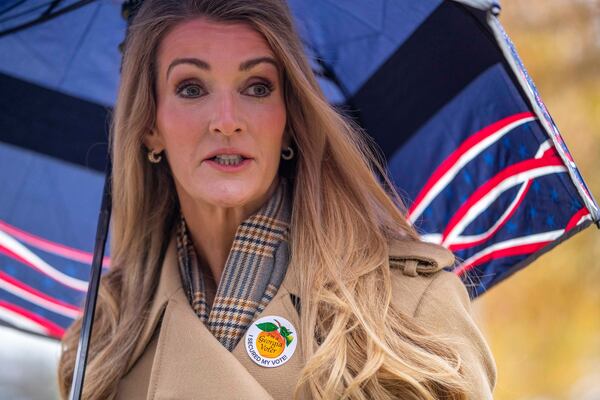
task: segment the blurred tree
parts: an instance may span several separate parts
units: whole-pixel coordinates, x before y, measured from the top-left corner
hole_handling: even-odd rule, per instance
[[[497,399],[600,399],[600,301],[600,233],[593,226],[539,259],[532,266],[510,278],[476,302],[498,365],[499,377],[495,394]],[[593,193],[600,194],[600,165],[600,0],[532,0],[528,1],[504,0],[501,21],[512,39]]]

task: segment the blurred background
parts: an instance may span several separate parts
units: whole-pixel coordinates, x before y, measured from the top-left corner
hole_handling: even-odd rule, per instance
[[[583,400],[600,399],[600,232],[592,226],[542,256],[530,266],[501,283],[473,303],[497,361],[498,377],[495,398],[500,400],[517,399],[545,400],[574,399]],[[600,0],[503,0],[500,19],[515,45],[593,194],[600,196]]]
[[[600,232],[592,226],[541,257],[533,264],[492,289],[474,302],[475,311],[495,356],[498,369],[498,378],[495,399],[557,400],[562,399],[600,399],[600,272]],[[515,44],[542,97],[559,128],[593,194],[600,196],[600,0],[503,0],[500,20]],[[20,333],[15,330],[0,327],[0,399],[56,399],[55,367],[58,356],[58,345],[56,341]]]

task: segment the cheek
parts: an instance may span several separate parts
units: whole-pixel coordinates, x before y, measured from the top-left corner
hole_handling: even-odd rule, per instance
[[[187,107],[183,107],[175,102],[166,101],[157,108],[157,126],[159,130],[165,138],[165,142],[173,144],[190,140],[195,137],[194,132],[198,131],[203,121],[202,114],[196,111],[192,112]]]
[[[260,113],[255,114],[258,120],[257,127],[259,130],[258,134],[261,139],[263,139],[262,147],[267,150],[270,155],[270,159],[278,160],[279,159],[282,146],[282,142],[286,121],[286,112],[283,105],[274,105],[274,106],[266,108]]]
[[[163,136],[167,153],[177,151],[185,154],[195,150],[199,141],[200,137],[199,133],[204,131],[207,122],[205,115],[206,113],[176,101],[167,99],[157,108],[157,127],[159,131]]]
[[[183,107],[176,107],[173,103],[166,102],[157,109],[157,120],[156,125],[162,137],[169,164],[177,180],[181,180],[185,175],[191,173],[195,161],[195,157],[198,147],[200,138],[197,132],[201,132],[202,118],[200,114],[196,112],[191,112]]]

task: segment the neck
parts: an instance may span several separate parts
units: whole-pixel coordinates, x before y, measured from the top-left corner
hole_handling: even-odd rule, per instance
[[[278,179],[276,178],[267,192],[256,201],[236,207],[222,207],[197,201],[187,197],[179,195],[181,208],[184,218],[201,266],[207,266],[211,273],[217,288],[219,283],[239,225],[258,210],[270,197],[277,187]]]

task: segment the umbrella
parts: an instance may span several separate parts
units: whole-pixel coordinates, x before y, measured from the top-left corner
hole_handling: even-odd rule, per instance
[[[322,89],[330,102],[357,119],[375,140],[386,159],[392,179],[409,204],[408,218],[419,230],[423,239],[449,247],[458,257],[455,272],[465,279],[472,297],[476,297],[566,239],[600,219],[599,208],[585,184],[559,132],[498,19],[500,8],[496,1],[410,0],[355,2],[289,0],[289,5]],[[120,52],[126,28],[121,1],[14,0],[5,2],[0,9],[0,148],[0,181],[3,191],[0,201],[0,322],[20,329],[59,339],[79,312],[87,289],[106,161],[107,125],[119,78]],[[109,257],[103,258],[103,268],[109,268]]]

